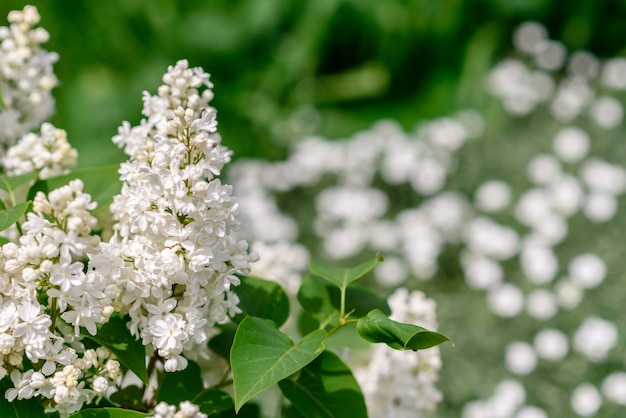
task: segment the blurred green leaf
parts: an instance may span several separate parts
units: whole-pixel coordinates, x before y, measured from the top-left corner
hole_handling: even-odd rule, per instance
[[[31,201],[20,203],[8,210],[0,211],[0,232],[5,230],[17,222],[28,210],[31,205]]]
[[[36,193],[40,191],[47,193],[55,189],[67,185],[72,179],[80,179],[84,185],[83,191],[90,194],[93,201],[97,202],[97,207],[95,212],[104,208],[112,202],[113,196],[119,193],[121,189],[121,184],[118,173],[119,165],[107,166],[77,169],[66,175],[59,176],[37,181],[31,188],[29,192],[29,198],[33,199]]]

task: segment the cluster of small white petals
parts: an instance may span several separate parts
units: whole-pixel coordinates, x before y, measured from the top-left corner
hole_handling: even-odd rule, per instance
[[[161,402],[157,404],[154,411],[155,413],[151,418],[207,418],[207,415],[201,412],[197,406],[188,401],[184,401],[179,404],[178,409],[176,406],[170,405],[165,402]]]
[[[90,268],[88,259],[99,253],[99,237],[91,234],[97,220],[88,212],[96,207],[90,196],[84,192],[81,180],[73,180],[68,185],[54,190],[47,195],[39,191],[33,200],[33,212],[27,213],[27,219],[22,225],[22,234],[17,243],[8,243],[2,247],[0,299],[0,351],[3,375],[9,371],[14,387],[5,392],[7,400],[26,399],[38,396],[49,399],[48,410],[60,412],[64,417],[80,409],[83,405],[104,394],[120,376],[119,363],[111,358],[111,354],[107,349],[89,350],[78,350],[71,343],[79,335],[80,327],[95,336],[97,324],[106,322],[113,311],[113,302],[119,292],[116,285]],[[22,372],[24,357],[39,367]],[[43,297],[47,305],[39,304]]]
[[[50,92],[58,83],[52,68],[59,56],[55,53],[47,51],[40,46],[49,40],[49,33],[44,29],[35,27],[41,19],[35,6],[25,6],[23,10],[10,12],[8,16],[9,26],[0,26],[0,142],[3,148],[14,144],[16,140],[25,134],[38,127],[54,113],[54,100]]]
[[[206,342],[213,325],[238,312],[238,298],[230,287],[239,284],[238,273],[247,273],[256,254],[249,254],[246,241],[236,241],[230,234],[238,229],[238,204],[232,193],[232,187],[221,183],[217,177],[223,167],[230,159],[231,152],[221,144],[217,130],[216,111],[207,104],[213,97],[208,74],[199,68],[190,68],[186,60],[182,60],[169,67],[156,96],[144,93],[144,119],[134,128],[126,121],[113,139],[131,158],[119,168],[123,185],[120,195],[115,196],[111,211],[116,222],[116,234],[110,244],[110,262],[100,263],[107,270],[112,268],[122,290],[118,303],[122,312],[130,315],[130,331],[164,359],[165,371],[182,370],[188,365],[182,351]]]
[[[435,385],[439,377],[441,361],[438,347],[416,352],[408,352],[393,350],[382,344],[371,347],[371,354],[366,365],[358,366],[354,369],[354,374],[362,389],[370,416],[411,418],[429,416],[436,408],[437,403],[441,401],[442,395]],[[418,291],[409,292],[406,288],[399,288],[388,299],[392,314],[391,318],[400,322],[417,324],[431,330],[436,329],[436,303]]]
[[[44,179],[68,173],[77,163],[78,153],[68,142],[66,132],[56,128],[51,123],[43,123],[40,130],[40,134],[30,133],[25,134],[17,143],[9,148],[6,154],[2,159],[1,164],[8,175],[19,175],[38,171],[38,178]]]

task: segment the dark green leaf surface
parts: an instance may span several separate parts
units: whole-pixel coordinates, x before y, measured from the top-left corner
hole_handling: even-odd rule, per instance
[[[44,408],[38,400],[34,399],[14,400],[13,402],[9,402],[4,395],[7,389],[12,388],[13,386],[9,378],[7,377],[0,381],[0,417],[5,418],[24,418],[45,417]]]
[[[399,350],[416,350],[429,348],[450,340],[444,335],[440,333],[427,330],[417,325],[406,324],[391,320],[381,311],[376,309],[372,311],[365,317],[360,319],[357,324],[357,331],[361,337],[370,342],[377,343],[384,343],[393,348]]]
[[[287,335],[279,331],[274,322],[269,320],[248,316],[240,324],[236,334],[231,351],[231,363],[235,393],[235,410],[239,410],[243,404],[257,394],[286,377],[296,372],[316,358],[324,349],[325,331],[317,330],[305,336],[295,345]]]
[[[143,403],[142,398],[143,395],[141,390],[138,386],[134,385],[130,385],[123,388],[115,392],[110,396],[110,400],[119,406],[131,409],[138,409],[143,407]]]
[[[96,335],[94,337],[84,330],[83,335],[87,338],[109,349],[118,359],[123,364],[137,375],[144,383],[148,384],[148,375],[146,365],[146,361],[145,348],[141,342],[133,337],[127,327],[124,318],[117,316],[113,316],[107,323],[100,326]]]
[[[234,289],[240,300],[239,306],[243,312],[235,317],[235,321],[240,322],[247,315],[269,319],[275,322],[278,327],[284,324],[289,315],[289,301],[285,292],[277,283],[253,277],[242,277],[241,284]]]
[[[175,372],[170,372],[166,373],[161,384],[157,399],[157,402],[164,401],[172,405],[176,405],[185,400],[190,400],[199,394],[204,389],[199,366],[194,361],[189,361],[187,368],[183,370]]]
[[[367,411],[364,398],[359,386],[348,367],[332,352],[326,351],[302,370],[297,380],[286,379],[279,382],[279,387],[287,399],[307,418],[341,418],[345,417],[358,418],[367,418]]]
[[[228,410],[233,408],[233,402],[231,396],[223,391],[215,390],[209,390],[202,393],[198,396],[193,398],[192,402],[198,406],[200,411],[210,416],[219,412]]]

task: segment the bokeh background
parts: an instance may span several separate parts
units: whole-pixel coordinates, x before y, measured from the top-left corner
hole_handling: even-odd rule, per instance
[[[511,48],[511,29],[524,20],[537,20],[546,25],[552,38],[563,41],[570,49],[586,48],[601,56],[614,56],[623,50],[623,18],[626,13],[626,3],[609,1],[485,0],[399,1],[354,0],[292,1],[279,0],[239,1],[110,0],[105,2],[33,1],[42,16],[42,25],[52,34],[47,48],[62,55],[54,70],[63,84],[55,91],[58,111],[52,122],[68,131],[68,136],[81,155],[79,165],[114,162],[123,158],[109,142],[122,120],[139,121],[142,90],[155,90],[166,67],[182,57],[210,72],[215,86],[215,105],[220,111],[220,130],[236,156],[282,157],[284,145],[312,132],[335,138],[369,127],[376,120],[390,117],[410,129],[422,119],[444,115],[461,108],[480,106],[484,100],[482,79],[495,60]],[[4,0],[0,3],[0,16],[24,6],[24,1]],[[313,105],[320,117],[307,111]]]
[[[486,76],[499,61],[514,54],[513,32],[523,21],[540,21],[552,39],[561,42],[568,51],[587,50],[600,59],[618,57],[626,53],[626,2],[610,1],[486,0],[379,0],[241,1],[110,0],[106,1],[34,1],[52,38],[46,47],[61,54],[54,70],[62,84],[54,91],[58,109],[51,122],[67,131],[69,140],[79,151],[79,166],[107,165],[126,159],[110,140],[123,120],[136,124],[141,119],[141,91],[155,91],[166,68],[182,57],[212,73],[220,130],[225,144],[234,151],[234,159],[285,160],[294,144],[314,134],[337,141],[370,129],[378,120],[391,119],[408,132],[421,123],[472,108],[483,117],[485,136],[457,151],[458,162],[445,187],[472,198],[482,183],[493,178],[505,180],[517,197],[533,186],[527,178],[527,165],[533,156],[552,151],[552,136],[565,124],[541,111],[513,117],[486,91]],[[430,280],[407,279],[412,288],[423,290],[438,303],[439,328],[457,342],[456,348],[442,347],[443,367],[438,385],[444,396],[435,416],[448,418],[466,416],[541,418],[535,410],[522,415],[504,410],[498,416],[496,401],[490,408],[492,415],[469,415],[467,404],[496,397],[498,384],[511,378],[525,388],[523,404],[538,406],[550,417],[585,416],[623,417],[626,387],[613,384],[613,395],[600,393],[607,376],[624,371],[624,349],[626,345],[624,297],[623,201],[618,195],[618,215],[602,222],[591,222],[580,214],[569,218],[568,239],[549,247],[560,261],[555,276],[571,275],[570,259],[591,252],[601,258],[606,268],[603,286],[590,286],[580,304],[543,319],[522,312],[511,316],[494,313],[484,289],[471,288],[459,260],[464,243],[451,244],[438,252],[438,270]],[[523,354],[542,329],[559,329],[572,345],[585,320],[592,317],[609,321],[618,331],[613,342],[611,332],[588,333],[577,339],[611,340],[602,359],[576,349],[556,362]],[[592,138],[592,154],[618,166],[626,164],[625,128],[600,129],[581,121]],[[313,201],[323,187],[304,189],[300,187],[293,196],[277,192],[280,206],[305,224]],[[506,277],[527,295],[547,283],[527,283],[516,259],[502,262]],[[393,214],[427,199],[401,187],[389,188]],[[526,229],[511,209],[493,218],[523,236]],[[301,238],[315,257],[334,259],[316,246],[319,240],[303,224]],[[0,4],[0,16],[25,5],[23,1],[3,0]],[[572,406],[573,393],[585,382],[597,391],[581,389],[582,407]],[[509,392],[497,402],[518,402],[516,388]],[[517,341],[529,343],[517,352],[510,344]],[[557,83],[564,73],[555,73]],[[623,92],[614,94],[621,101]]]

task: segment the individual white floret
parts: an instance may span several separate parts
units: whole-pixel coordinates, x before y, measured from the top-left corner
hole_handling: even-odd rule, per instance
[[[529,293],[526,300],[526,308],[529,315],[534,318],[540,320],[547,320],[553,317],[558,311],[557,299],[553,292],[543,289],[536,289]]]
[[[505,182],[497,180],[490,180],[480,185],[475,194],[475,199],[476,205],[480,210],[491,213],[492,212],[496,212],[504,209],[511,203],[512,197],[512,192],[510,186]]]
[[[618,332],[616,325],[612,322],[598,317],[593,316],[585,319],[575,332],[573,339],[573,348],[593,362],[599,362],[605,359],[612,348],[617,344]]]
[[[567,335],[562,331],[557,329],[550,328],[539,331],[535,336],[533,344],[538,357],[555,362],[562,361],[568,353],[569,349],[569,343]]]
[[[603,380],[601,388],[602,392],[606,398],[610,401],[619,405],[626,405],[626,372],[614,372],[609,375]]]
[[[524,304],[524,295],[520,288],[512,284],[506,283],[490,289],[487,296],[487,305],[493,313],[501,317],[508,318],[517,316],[523,308]]]
[[[615,98],[608,96],[604,96],[595,100],[590,107],[590,113],[592,118],[596,123],[599,126],[605,129],[613,129],[620,125],[623,119],[624,111],[622,104]]]
[[[584,289],[596,287],[604,281],[607,271],[606,265],[602,259],[596,255],[591,253],[584,253],[575,257],[570,261],[568,266],[569,276],[572,282],[579,287]]]
[[[583,130],[577,127],[565,127],[558,131],[553,140],[553,149],[557,156],[563,161],[569,163],[575,163],[580,161],[587,156],[590,145],[590,140],[588,134]]]
[[[530,344],[523,342],[513,342],[508,345],[506,351],[506,364],[508,369],[512,372],[518,375],[527,375],[535,370],[537,363],[537,358],[534,349]]]
[[[603,401],[600,393],[595,386],[589,383],[582,383],[574,389],[571,395],[570,402],[572,408],[577,415],[584,417],[589,417],[595,415],[600,408]]]

